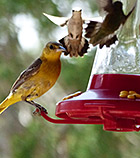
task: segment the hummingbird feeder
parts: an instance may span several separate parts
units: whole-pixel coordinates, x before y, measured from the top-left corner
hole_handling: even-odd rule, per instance
[[[130,131],[140,131],[140,99],[136,98],[135,99],[123,98],[119,96],[121,91],[135,91],[140,93],[140,51],[139,24],[139,20],[140,2],[138,1],[135,9],[132,15],[127,21],[123,27],[119,36],[119,42],[109,48],[104,47],[101,49],[97,49],[97,50],[92,70],[87,90],[79,95],[69,99],[59,102],[56,107],[56,115],[59,119],[54,119],[49,117],[45,112],[41,112],[41,115],[47,120],[53,123],[68,124],[103,124],[104,130],[125,132]],[[130,6],[133,6],[128,3],[134,3],[134,1],[127,0],[124,2],[128,11]]]

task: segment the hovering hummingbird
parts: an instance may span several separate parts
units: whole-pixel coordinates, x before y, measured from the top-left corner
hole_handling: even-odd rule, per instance
[[[97,4],[98,3],[101,9],[102,10],[108,14],[106,16],[102,23],[95,21],[90,21],[86,29],[85,28],[86,32],[85,37],[90,38],[89,44],[90,43],[94,46],[96,46],[98,43],[100,48],[102,48],[105,44],[107,48],[108,47],[112,44],[115,43],[116,39],[117,41],[118,39],[116,35],[116,32],[119,28],[120,26],[125,24],[126,21],[131,14],[135,8],[136,4],[134,6],[130,12],[126,15],[124,14],[123,10],[123,6],[122,2],[118,1],[114,2],[114,4],[112,0],[98,0]]]
[[[42,13],[47,17],[53,22],[58,25],[62,27],[66,25],[68,29],[68,35],[58,41],[63,44],[62,45],[66,48],[67,52],[65,52],[65,55],[68,55],[69,53],[70,57],[76,56],[74,57],[83,56],[86,52],[87,54],[87,50],[89,47],[88,41],[83,37],[82,36],[84,20],[83,20],[81,15],[82,11],[82,9],[78,10],[74,10],[76,9],[72,10],[72,14],[71,18],[62,17],[58,17],[46,14],[47,13]]]

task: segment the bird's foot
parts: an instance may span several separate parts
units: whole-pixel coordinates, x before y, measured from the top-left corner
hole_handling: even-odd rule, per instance
[[[41,113],[42,111],[46,113],[47,114],[48,114],[47,110],[42,106],[39,104],[33,101],[25,101],[28,103],[36,107],[36,108],[33,112],[34,115],[41,115]]]
[[[80,91],[79,91],[75,93],[67,96],[62,99],[62,101],[73,98],[80,95],[81,94],[83,93]]]
[[[33,112],[34,115],[39,115],[40,116],[42,111],[46,113],[47,114],[48,114],[47,110],[43,107],[41,105],[40,107],[36,107],[36,108]]]

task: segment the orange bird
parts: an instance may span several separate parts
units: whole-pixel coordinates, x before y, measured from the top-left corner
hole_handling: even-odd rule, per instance
[[[35,99],[41,96],[49,90],[55,83],[59,76],[61,69],[61,65],[60,56],[62,52],[66,52],[65,48],[59,43],[53,42],[49,42],[43,50],[43,51],[40,57],[33,62],[25,71],[23,71],[13,85],[8,96],[7,97],[0,105],[0,114],[5,110],[11,105],[17,102],[21,101],[25,101],[32,105],[33,105],[41,110],[45,108],[42,107],[33,101]]]

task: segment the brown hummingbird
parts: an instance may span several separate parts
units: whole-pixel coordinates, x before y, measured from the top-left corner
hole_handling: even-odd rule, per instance
[[[60,43],[66,48],[67,52],[65,52],[65,55],[68,55],[69,53],[70,57],[76,56],[74,57],[83,56],[86,52],[87,54],[87,50],[89,47],[88,41],[83,37],[82,36],[84,20],[82,18],[81,14],[82,10],[77,10],[73,9],[72,12],[72,16],[69,18],[61,17],[52,16],[45,13],[43,14],[46,16],[52,21],[58,25],[58,21],[60,22],[59,26],[64,26],[66,25],[68,29],[68,35],[59,40]],[[64,22],[62,23],[63,20],[62,19],[64,18]]]
[[[90,21],[86,29],[85,28],[86,32],[85,37],[90,38],[89,44],[90,43],[94,46],[98,45],[98,43],[100,48],[102,48],[105,44],[107,48],[108,47],[112,44],[115,43],[116,39],[117,41],[118,39],[116,35],[116,32],[119,28],[120,26],[125,24],[126,21],[131,14],[135,8],[136,4],[134,6],[130,12],[126,15],[124,14],[123,10],[123,6],[122,2],[118,1],[114,2],[114,4],[112,0],[98,0],[98,3],[101,9],[107,13],[106,17],[105,18],[102,23],[95,21]]]

